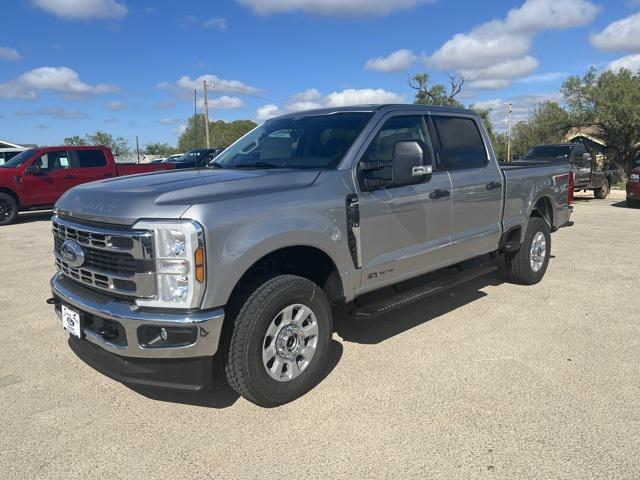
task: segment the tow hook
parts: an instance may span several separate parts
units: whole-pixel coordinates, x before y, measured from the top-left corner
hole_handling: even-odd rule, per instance
[[[101,327],[95,332],[105,340],[115,340],[118,336],[118,332],[115,330],[109,327]]]
[[[61,303],[59,299],[54,297],[47,299],[46,302],[49,305],[58,305]]]

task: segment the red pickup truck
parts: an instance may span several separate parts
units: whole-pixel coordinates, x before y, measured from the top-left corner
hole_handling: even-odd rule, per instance
[[[15,221],[19,211],[51,208],[63,193],[76,185],[106,178],[173,169],[175,165],[170,163],[142,164],[126,164],[116,163],[110,149],[103,146],[59,146],[29,149],[17,155],[5,164],[0,165],[0,226],[9,224]]]

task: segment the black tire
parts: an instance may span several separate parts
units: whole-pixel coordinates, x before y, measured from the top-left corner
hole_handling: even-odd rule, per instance
[[[307,279],[292,275],[279,275],[265,281],[247,295],[235,316],[224,354],[225,372],[229,385],[247,400],[264,407],[274,407],[291,401],[305,394],[321,380],[325,371],[333,329],[331,306],[325,294],[320,287]],[[275,380],[267,371],[267,367],[263,361],[263,352],[267,331],[282,310],[294,304],[306,305],[313,313],[317,321],[317,337],[315,351],[308,364],[297,377],[286,381]]]
[[[594,189],[594,197],[597,199],[606,199],[610,191],[610,187],[609,180],[604,178],[603,183],[603,184],[601,188]]]
[[[640,200],[627,197],[626,199],[626,203],[627,207],[634,208],[640,208]]]
[[[531,217],[528,224],[524,240],[520,249],[516,252],[505,255],[505,264],[508,278],[510,282],[523,285],[532,285],[541,281],[544,276],[548,266],[551,248],[551,242],[550,227],[546,220],[539,217]],[[532,244],[534,239],[538,233],[543,233],[546,244],[546,248],[542,265],[536,272],[531,264]]]
[[[19,207],[17,201],[10,195],[0,192],[0,226],[12,224],[16,220],[19,211]]]

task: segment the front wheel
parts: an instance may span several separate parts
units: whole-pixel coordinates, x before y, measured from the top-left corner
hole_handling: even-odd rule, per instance
[[[608,179],[603,179],[603,183],[601,188],[594,189],[594,197],[597,199],[606,199],[610,191],[610,185]]]
[[[510,282],[523,285],[532,285],[541,281],[545,274],[548,266],[551,248],[551,238],[549,225],[544,219],[537,217],[531,217],[528,224],[524,240],[520,249],[516,252],[505,255],[507,275]]]
[[[235,318],[232,331],[225,354],[225,372],[230,386],[248,400],[260,406],[271,407],[289,402],[303,395],[320,381],[326,367],[332,333],[332,317],[330,304],[323,290],[308,279],[292,275],[280,275],[267,280],[250,293]]]
[[[7,194],[0,192],[0,225],[8,225],[14,222],[17,218],[19,209],[18,204],[15,199],[11,196]]]

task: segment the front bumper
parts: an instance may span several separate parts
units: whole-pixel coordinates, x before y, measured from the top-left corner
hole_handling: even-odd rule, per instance
[[[57,315],[61,319],[61,304],[80,312],[83,339],[113,354],[124,357],[155,359],[180,359],[200,357],[212,357],[218,348],[224,317],[224,309],[179,313],[135,308],[133,303],[107,296],[79,285],[58,272],[51,280],[51,287]],[[176,346],[162,342],[146,343],[145,333],[149,327],[161,329],[192,332],[186,345],[183,340]]]

